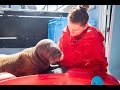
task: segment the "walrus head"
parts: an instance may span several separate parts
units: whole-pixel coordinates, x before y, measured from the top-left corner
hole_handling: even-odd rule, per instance
[[[55,62],[63,59],[63,54],[61,50],[59,49],[58,45],[53,42],[52,40],[48,39],[44,39],[40,41],[36,44],[35,49],[35,51],[37,54],[42,60],[44,62],[48,63],[49,61],[49,64],[54,64]]]

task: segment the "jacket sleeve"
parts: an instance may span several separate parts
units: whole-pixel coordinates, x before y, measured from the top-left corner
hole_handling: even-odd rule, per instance
[[[87,41],[83,43],[86,45],[86,48],[85,48],[83,53],[85,61],[85,66],[89,71],[91,77],[94,77],[96,75],[102,77],[104,79],[106,75],[107,71],[107,68],[108,64],[107,60],[105,56],[105,51],[104,46],[102,42],[103,41],[101,41],[97,39],[93,39],[89,40],[85,40]]]

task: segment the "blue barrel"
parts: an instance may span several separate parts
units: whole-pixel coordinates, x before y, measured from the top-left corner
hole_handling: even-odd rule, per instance
[[[49,19],[48,28],[48,39],[54,40],[54,32],[56,20],[54,19],[50,20]]]
[[[96,20],[94,18],[90,18],[88,21],[92,26],[96,27]]]
[[[61,18],[57,18],[49,20],[48,27],[48,39],[51,39],[52,40],[57,44],[62,34],[63,29],[64,29],[68,22],[67,19],[67,17],[59,17]]]

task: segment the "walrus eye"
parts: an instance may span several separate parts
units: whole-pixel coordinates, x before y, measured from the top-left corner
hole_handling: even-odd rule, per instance
[[[61,52],[58,48],[56,51],[57,54],[61,54]]]
[[[58,59],[59,62],[60,59],[60,62],[63,58],[63,53],[58,49],[56,51],[56,56],[57,54],[56,58]]]
[[[56,53],[59,54],[60,54],[60,51],[58,49]]]

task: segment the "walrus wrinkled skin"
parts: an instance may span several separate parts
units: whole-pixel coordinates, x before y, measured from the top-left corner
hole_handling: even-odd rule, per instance
[[[0,72],[8,72],[18,77],[23,76],[32,75],[41,73],[48,68],[50,64],[54,64],[57,60],[62,60],[63,56],[63,55],[59,48],[58,47],[52,40],[48,39],[42,39],[44,40],[40,40],[36,45],[36,46],[24,49],[23,51],[13,54],[9,55],[4,55],[0,56]]]

